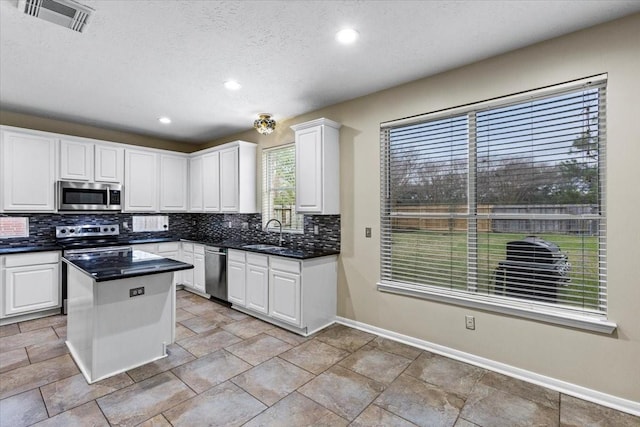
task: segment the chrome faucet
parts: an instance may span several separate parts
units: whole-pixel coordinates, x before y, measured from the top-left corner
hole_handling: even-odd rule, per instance
[[[269,224],[274,221],[278,223],[279,227],[279,246],[282,246],[283,237],[282,236],[282,223],[278,219],[272,218],[274,219],[270,219],[266,224],[264,228],[264,231],[268,231]]]

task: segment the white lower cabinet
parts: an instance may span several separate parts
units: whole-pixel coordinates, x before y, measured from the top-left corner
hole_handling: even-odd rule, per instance
[[[305,336],[309,335],[333,323],[336,315],[337,273],[337,256],[330,256],[303,260],[234,250],[229,250],[228,269],[228,297],[234,308]]]
[[[301,308],[300,292],[301,288],[301,281],[300,274],[291,273],[272,269],[269,278],[270,283],[269,302],[269,315],[275,318],[296,326],[301,326],[301,318],[300,314]]]
[[[268,256],[266,255],[251,253],[246,253],[246,307],[253,310],[266,314],[268,314],[269,300],[269,279]]]
[[[158,244],[157,251],[157,255],[167,258],[173,259],[181,262],[180,251],[180,242],[163,242]],[[174,283],[178,284],[182,282],[182,274],[184,270],[174,272]]]
[[[204,245],[187,242],[182,242],[182,256],[181,261],[194,265],[194,269],[186,270],[182,270],[182,280],[181,284],[185,286],[187,290],[195,291],[201,294],[205,293],[204,249]]]
[[[133,249],[147,252],[167,258],[173,259],[178,261],[182,261],[181,252],[181,246],[180,242],[175,241],[171,242],[149,243],[132,245]],[[183,270],[174,272],[174,284],[181,284],[183,281],[183,275],[187,272],[191,272],[194,270]]]
[[[60,252],[38,252],[36,253],[7,255],[0,257],[1,266],[0,271],[2,277],[0,281],[1,288],[0,295],[0,318],[4,318],[61,307],[60,266],[59,268]]]
[[[228,301],[234,305],[245,306],[246,304],[246,268],[245,251],[229,250],[228,253],[227,276],[228,284]]]

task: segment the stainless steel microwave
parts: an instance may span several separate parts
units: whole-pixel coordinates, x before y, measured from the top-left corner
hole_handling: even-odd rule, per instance
[[[57,181],[57,195],[58,211],[120,211],[122,208],[122,185],[116,184],[79,182],[71,181]]]

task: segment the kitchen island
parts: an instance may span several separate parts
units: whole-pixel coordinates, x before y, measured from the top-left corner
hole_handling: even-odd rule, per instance
[[[167,356],[166,346],[173,342],[175,334],[175,284],[173,278],[174,272],[193,268],[193,265],[128,248],[118,248],[120,250],[98,256],[90,254],[72,259],[62,259],[68,265],[67,278],[68,296],[67,347],[88,382],[92,383]]]

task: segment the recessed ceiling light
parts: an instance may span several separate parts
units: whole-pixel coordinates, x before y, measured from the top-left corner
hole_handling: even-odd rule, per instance
[[[158,118],[158,121],[163,124],[170,124],[172,122],[170,118],[165,116]]]
[[[224,85],[225,87],[230,90],[237,90],[241,88],[242,87],[237,81],[233,80],[229,80],[224,83]]]
[[[359,33],[355,30],[350,28],[346,28],[346,29],[341,30],[336,33],[336,40],[341,43],[344,44],[350,44],[354,42],[358,39],[359,35]]]

